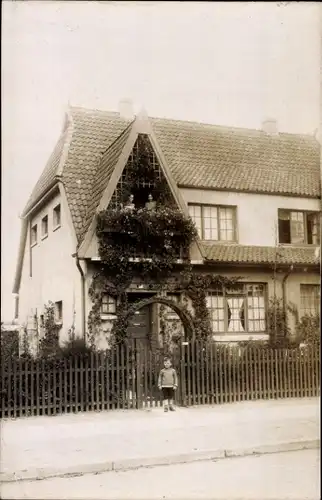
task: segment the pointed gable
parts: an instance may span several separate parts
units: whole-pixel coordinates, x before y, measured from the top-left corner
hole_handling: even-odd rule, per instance
[[[124,207],[132,196],[135,208],[144,208],[149,202],[175,206],[187,214],[187,207],[179,192],[175,182],[165,162],[160,149],[155,138],[147,116],[139,115],[133,124],[126,132],[120,140],[116,142],[101,160],[98,170],[104,178],[109,180],[96,210],[97,200],[97,194],[102,191],[102,185],[95,193],[95,201],[90,205],[93,212],[88,215],[92,217],[92,221],[81,245],[79,252],[81,256],[88,255],[87,250],[96,246],[92,241],[95,236],[96,219],[95,214],[100,211],[108,208],[117,209]],[[122,145],[122,152],[117,148]],[[111,164],[115,165],[113,172]],[[112,157],[112,161],[106,160]]]

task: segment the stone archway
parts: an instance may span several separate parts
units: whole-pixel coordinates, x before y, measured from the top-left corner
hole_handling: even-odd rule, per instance
[[[184,329],[185,339],[191,339],[195,337],[195,330],[192,317],[190,313],[182,306],[164,297],[158,296],[155,296],[140,300],[132,305],[128,310],[124,319],[129,320],[135,313],[135,312],[146,306],[157,303],[162,304],[169,307],[177,314],[181,321]]]

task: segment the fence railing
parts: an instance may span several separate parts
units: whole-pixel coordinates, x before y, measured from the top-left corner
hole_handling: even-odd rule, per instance
[[[95,411],[149,407],[162,405],[161,395],[157,385],[158,374],[163,365],[163,357],[161,352],[153,352],[145,345],[133,342],[125,346],[118,346],[104,353],[92,353],[87,356],[76,356],[59,359],[21,359],[3,362],[1,366],[1,418],[33,415],[52,415],[83,411]],[[248,400],[319,396],[320,390],[320,355],[319,346],[310,345],[302,349],[275,349],[255,347],[232,347],[215,344],[203,344],[196,341],[178,347],[173,354],[173,363],[178,372],[179,388],[176,395],[177,403],[183,405],[218,404]]]

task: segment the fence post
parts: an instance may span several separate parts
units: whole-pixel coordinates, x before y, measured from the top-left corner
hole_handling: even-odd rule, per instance
[[[185,365],[185,346],[188,345],[184,342],[183,341],[180,345],[179,349],[180,361],[180,368],[179,381],[181,392],[180,390],[181,395],[181,399],[180,404],[183,406],[187,406],[186,399],[186,386]]]
[[[135,342],[136,358],[137,362],[136,373],[136,395],[137,409],[141,409],[143,406],[142,396],[141,377],[142,368],[141,357],[140,347],[141,347],[139,342],[136,338]]]

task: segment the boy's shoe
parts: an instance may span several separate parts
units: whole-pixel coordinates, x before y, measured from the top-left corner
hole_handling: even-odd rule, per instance
[[[165,406],[164,408],[164,412],[168,412],[168,407]]]
[[[169,409],[171,410],[169,411],[175,411],[175,408],[171,405]]]

